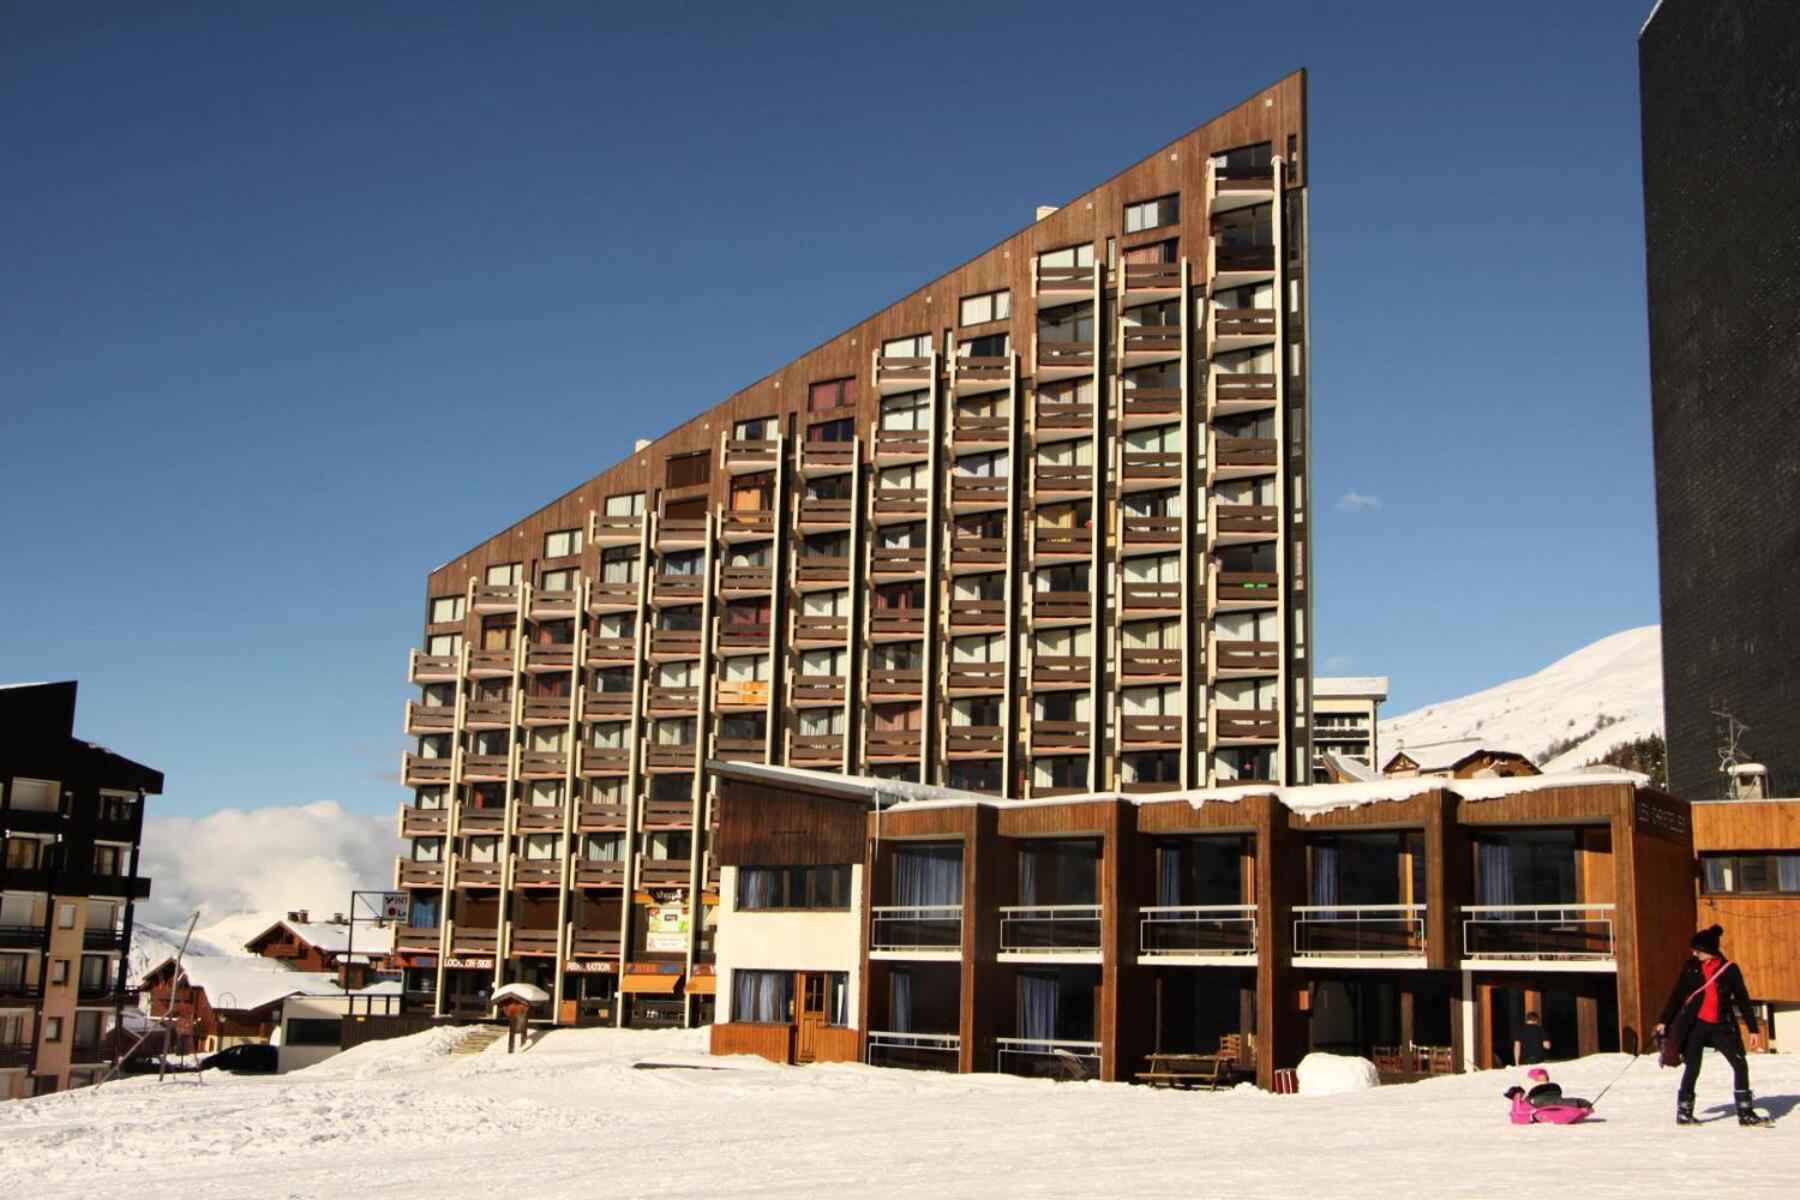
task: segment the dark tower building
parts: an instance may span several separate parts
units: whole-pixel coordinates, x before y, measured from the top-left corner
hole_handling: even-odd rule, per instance
[[[1718,710],[1749,727],[1740,746],[1745,756],[1769,767],[1769,785],[1780,795],[1800,791],[1800,195],[1800,5],[1788,0],[1662,0],[1639,36],[1648,298],[1669,782],[1676,794],[1700,800],[1723,795]]]

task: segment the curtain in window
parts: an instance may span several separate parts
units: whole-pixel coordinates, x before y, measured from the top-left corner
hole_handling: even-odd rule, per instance
[[[1485,905],[1511,905],[1515,903],[1512,849],[1510,842],[1502,840],[1485,840],[1478,843],[1479,903]]]
[[[1019,884],[1020,904],[1026,906],[1036,905],[1038,901],[1037,855],[1029,852],[1019,854]]]
[[[1181,856],[1178,848],[1173,846],[1158,846],[1157,851],[1157,902],[1159,906],[1171,907],[1181,905],[1180,877],[1181,873]]]
[[[1020,974],[1019,979],[1020,1035],[1024,1039],[1052,1041],[1056,1036],[1060,991],[1057,978],[1031,974]]]
[[[1800,892],[1800,855],[1783,855],[1777,857],[1777,887],[1780,892]]]
[[[897,851],[894,864],[895,903],[901,907],[961,906],[963,886],[963,863],[961,845],[907,847]]]
[[[1312,903],[1318,906],[1328,906],[1337,904],[1339,893],[1339,854],[1337,846],[1326,844],[1314,844],[1313,856]]]
[[[904,969],[895,969],[891,976],[891,1007],[889,1027],[892,1032],[901,1033],[912,1033],[911,1000],[911,973]]]
[[[828,977],[828,1004],[827,1023],[834,1026],[848,1026],[848,996],[847,973],[833,972]]]
[[[763,909],[771,906],[775,897],[776,871],[766,868],[753,868],[745,867],[739,869],[739,907],[743,909]]]
[[[736,970],[733,974],[732,1021],[771,1023],[785,1023],[788,1019],[788,1009],[792,985],[792,976],[786,972],[763,970]]]

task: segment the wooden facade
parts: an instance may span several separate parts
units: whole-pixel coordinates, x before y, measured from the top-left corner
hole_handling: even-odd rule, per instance
[[[992,794],[1053,796],[1104,787],[1148,793],[1231,778],[1301,781],[1308,770],[1308,408],[1305,82],[1296,72],[683,424],[431,573],[405,728],[419,741],[401,765],[413,798],[398,822],[412,849],[395,874],[419,905],[400,942],[412,1005],[461,1012],[494,983],[523,978],[589,1000],[595,965],[639,959],[707,965],[708,898],[721,860],[709,841],[700,764],[705,757],[940,783]],[[683,908],[691,938],[681,953],[649,926]],[[631,1003],[592,1009],[633,1024]]]
[[[1783,1008],[1800,1005],[1800,891],[1782,890],[1779,874],[1760,891],[1749,893],[1709,889],[1704,871],[1696,877],[1696,928],[1719,924],[1725,929],[1720,948],[1740,966],[1752,999]],[[1782,800],[1709,802],[1692,805],[1694,846],[1704,865],[1711,855],[1800,855],[1800,800]]]

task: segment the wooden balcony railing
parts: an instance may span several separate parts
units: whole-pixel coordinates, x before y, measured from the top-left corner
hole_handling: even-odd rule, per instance
[[[428,758],[407,753],[403,760],[403,784],[409,787],[427,786],[451,783],[453,760],[449,758]]]
[[[1164,290],[1179,290],[1182,286],[1181,263],[1139,262],[1128,261],[1123,264],[1125,291]]]
[[[704,545],[708,530],[707,518],[702,517],[660,517],[656,524],[656,541],[658,546],[685,546]]]
[[[446,809],[425,809],[409,806],[401,810],[400,828],[402,837],[440,836],[448,832],[450,812]]]
[[[928,491],[922,488],[898,488],[882,487],[874,490],[872,502],[873,512],[877,518],[923,517],[928,509]]]
[[[1091,529],[1084,527],[1038,526],[1034,528],[1034,554],[1038,557],[1088,557],[1093,553],[1093,533]]]
[[[1123,347],[1126,353],[1145,353],[1180,352],[1182,345],[1182,331],[1179,325],[1125,325],[1123,329]]]
[[[1274,249],[1273,245],[1231,246],[1222,244],[1215,239],[1213,246],[1213,265],[1216,273],[1271,273],[1274,269]]]
[[[576,927],[571,930],[571,954],[578,957],[616,957],[621,953],[620,934],[618,929],[597,929]],[[618,868],[618,878],[622,884],[624,863],[596,863],[584,865],[599,868]]]
[[[918,669],[900,669],[876,668],[869,671],[868,693],[871,699],[911,699],[920,697],[924,692],[923,672]]]
[[[1221,571],[1217,573],[1216,596],[1221,601],[1274,603],[1279,599],[1279,575],[1273,572]]]
[[[639,595],[639,584],[634,581],[617,582],[605,581],[594,581],[589,584],[588,607],[590,612],[609,612],[633,609],[637,607]]]
[[[1095,268],[1078,266],[1060,267],[1038,265],[1037,271],[1037,284],[1039,293],[1092,293],[1095,281]]]
[[[427,655],[413,649],[409,655],[409,680],[414,683],[454,681],[459,675],[461,668],[460,657],[455,655]]]
[[[840,615],[825,615],[796,612],[794,616],[794,638],[797,643],[813,643],[840,644],[847,640],[849,631],[849,617]]]
[[[895,575],[911,576],[924,573],[927,565],[927,550],[921,546],[873,546],[870,552],[870,573],[878,576]]]
[[[518,888],[537,887],[561,887],[563,870],[561,860],[517,860],[513,868],[513,886]],[[520,950],[515,932],[514,949]],[[554,953],[554,945],[550,950],[545,952]]]
[[[762,595],[768,593],[773,585],[773,572],[770,566],[722,566],[718,573],[719,593],[724,596],[743,595]]]
[[[625,881],[626,863],[622,860],[578,860],[575,865],[573,882],[576,887],[622,887]],[[613,952],[617,953],[618,935],[615,930],[611,935]],[[577,930],[576,939],[583,935]]]
[[[440,945],[442,931],[440,926],[400,926],[396,928],[395,948],[404,951],[426,952],[435,953]]]
[[[998,726],[951,725],[946,728],[946,752],[953,756],[998,756],[1004,751],[1004,728]]]
[[[1277,399],[1276,388],[1276,378],[1273,374],[1257,373],[1232,373],[1215,371],[1211,377],[1215,398],[1221,402],[1243,401],[1272,403]]]
[[[452,931],[450,940],[453,951],[460,953],[493,955],[498,949],[498,933],[494,928],[465,927],[458,924]]]
[[[506,810],[503,806],[483,807],[464,803],[457,807],[457,824],[459,832],[463,834],[478,833],[502,833],[505,829]]]
[[[589,664],[609,664],[630,663],[635,659],[638,648],[638,640],[628,637],[607,637],[596,634],[589,634],[587,642],[586,659]]]
[[[951,483],[951,498],[954,506],[1003,506],[1009,501],[1010,479],[1005,476],[953,476]]]
[[[721,619],[716,626],[715,639],[715,651],[754,649],[760,650],[768,648],[772,626],[766,622],[725,621]]]
[[[468,675],[487,677],[509,675],[514,672],[516,658],[514,648],[503,649],[473,649],[468,652]]]
[[[587,719],[624,716],[629,716],[632,710],[634,693],[628,690],[600,690],[590,689],[584,694],[583,715]]]
[[[1271,309],[1245,308],[1214,308],[1212,312],[1214,337],[1273,337],[1277,330],[1277,313]]]
[[[1031,616],[1034,621],[1084,621],[1091,618],[1093,601],[1090,593],[1085,591],[1075,592],[1037,591],[1032,594],[1031,607]]]
[[[854,466],[856,459],[856,445],[852,442],[808,441],[801,442],[800,460],[801,470],[808,473],[848,470]]]
[[[797,524],[803,528],[846,528],[854,521],[853,502],[850,498],[822,498],[802,497],[799,502],[797,514]]]
[[[630,816],[630,805],[623,803],[581,803],[577,810],[577,829],[583,831],[623,830],[629,828]]]
[[[850,561],[848,557],[820,556],[816,557],[801,557],[795,560],[794,566],[796,582],[800,584],[831,585],[848,584],[850,573]]]
[[[664,829],[691,829],[694,824],[694,805],[690,800],[647,798],[643,801],[642,823],[645,828]]]
[[[488,888],[501,886],[504,880],[504,864],[496,862],[473,862],[466,859],[459,859],[456,864],[454,878],[457,887],[477,887]]]
[[[1183,524],[1182,518],[1171,516],[1150,516],[1127,514],[1122,517],[1121,526],[1124,540],[1127,545],[1178,545],[1181,540]]]
[[[445,879],[445,864],[441,862],[423,862],[401,859],[398,863],[398,874],[400,886],[411,887],[443,887]]]
[[[819,734],[805,735],[797,734],[792,737],[789,751],[791,760],[798,764],[841,763],[844,751],[844,739],[842,734]]]
[[[1266,534],[1272,536],[1279,531],[1279,509],[1272,505],[1219,504],[1215,507],[1213,525],[1215,533],[1226,534]]]
[[[565,805],[536,805],[529,804],[519,806],[515,811],[514,824],[516,833],[551,832],[560,832],[563,827],[567,810]]]
[[[653,577],[652,598],[658,604],[698,603],[704,598],[706,584],[705,577],[697,575],[674,575],[660,574]]]
[[[464,710],[464,724],[466,728],[477,729],[508,728],[513,724],[513,702],[511,698],[487,698],[467,701]]]
[[[949,622],[953,629],[987,629],[1004,627],[1007,620],[1006,603],[999,599],[979,599],[973,600],[953,599],[949,604]]]
[[[780,442],[773,439],[747,439],[731,438],[726,441],[724,450],[725,464],[728,470],[735,473],[773,470],[777,464],[780,453]]]
[[[652,657],[689,658],[700,657],[704,647],[704,632],[698,629],[652,629],[650,639],[650,652]]]
[[[469,606],[473,611],[487,613],[517,611],[521,590],[518,584],[478,584],[472,585]]]
[[[930,384],[933,361],[930,357],[884,356],[877,359],[876,366],[878,384],[909,386],[924,388]]]
[[[799,675],[794,678],[792,686],[792,699],[798,703],[842,703],[846,694],[846,678],[842,676]]]
[[[568,696],[526,696],[522,698],[521,719],[525,725],[568,724],[572,711],[572,698]]]
[[[1279,739],[1280,714],[1277,710],[1215,709],[1213,715],[1214,735],[1219,740],[1240,740],[1273,741]]]
[[[1178,648],[1128,647],[1120,651],[1120,670],[1122,675],[1130,677],[1149,677],[1178,678],[1182,671],[1182,651]]]
[[[690,887],[692,867],[688,860],[656,859],[649,858],[640,853],[638,857],[637,875],[639,884],[648,887]]]
[[[1126,611],[1180,611],[1182,599],[1182,585],[1178,582],[1126,582],[1119,586],[1120,607]]]
[[[512,954],[524,956],[556,956],[560,951],[561,933],[558,929],[522,928],[515,926],[510,934],[509,945]],[[556,883],[560,884],[560,866]],[[519,869],[523,869],[526,864],[520,864]]]
[[[1092,682],[1092,659],[1086,656],[1051,655],[1037,654],[1032,657],[1031,678],[1034,686],[1053,686],[1086,685]]]
[[[1006,543],[1003,537],[980,537],[953,535],[950,545],[950,558],[953,566],[987,566],[1004,564],[1006,555]]]
[[[929,457],[934,434],[929,430],[877,429],[874,435],[874,454],[877,459],[907,458],[912,459]]]
[[[1038,462],[1033,466],[1034,490],[1043,494],[1066,493],[1088,493],[1093,490],[1094,470],[1092,464],[1067,464]]]
[[[555,618],[573,616],[578,610],[580,603],[580,591],[573,589],[533,589],[530,598],[530,614],[534,619]]]
[[[771,684],[766,680],[738,680],[720,679],[715,686],[715,699],[718,705],[729,708],[766,708],[771,694]]]
[[[715,742],[713,749],[713,756],[723,761],[740,762],[760,762],[764,760],[767,749],[764,738],[731,738],[719,737]]]
[[[1176,715],[1159,714],[1155,715],[1127,715],[1122,717],[1119,726],[1121,743],[1130,746],[1178,746],[1181,741],[1184,717]]]
[[[464,779],[483,780],[503,780],[507,778],[511,764],[510,755],[468,754],[462,758],[462,774]]]
[[[648,743],[645,749],[645,761],[647,766],[653,768],[693,768],[696,763],[697,744],[692,742],[684,743]]]
[[[1040,340],[1037,344],[1037,359],[1039,368],[1061,368],[1090,369],[1094,366],[1095,358],[1093,342],[1050,341]]]
[[[877,608],[870,611],[870,634],[876,636],[915,637],[923,635],[925,631],[925,610],[918,608],[899,608],[883,609]]]
[[[699,687],[691,686],[654,686],[648,689],[647,710],[653,713],[674,713],[681,714],[694,711],[699,704]]]
[[[546,672],[573,669],[576,649],[573,643],[540,644],[534,643],[525,645],[524,656],[524,669],[529,672]]]
[[[1122,477],[1127,481],[1150,481],[1175,483],[1180,481],[1182,468],[1182,457],[1179,453],[1164,451],[1125,451],[1122,455]]]
[[[984,386],[1001,386],[1011,381],[1010,357],[961,356],[954,360],[954,386],[960,391],[980,389]]]
[[[1009,664],[1002,662],[951,662],[946,667],[946,686],[950,692],[996,692],[1004,689]]]
[[[916,758],[922,751],[922,732],[917,729],[879,729],[871,728],[867,731],[865,747],[867,755],[872,758]]]
[[[519,774],[521,778],[556,778],[564,776],[568,771],[569,757],[566,751],[527,750],[519,752]]]
[[[1095,413],[1093,402],[1084,400],[1071,400],[1040,395],[1035,402],[1034,423],[1038,430],[1070,430],[1089,431],[1093,428]]]
[[[1129,387],[1121,394],[1121,415],[1128,419],[1162,419],[1173,421],[1181,415],[1181,393],[1179,388],[1151,387]]]
[[[764,537],[772,537],[775,531],[776,515],[773,510],[757,510],[739,509],[722,511],[719,519],[721,536],[733,540],[740,540]]]
[[[1086,721],[1047,721],[1038,720],[1031,722],[1030,741],[1033,751],[1073,749],[1086,750],[1090,744],[1090,723]]]
[[[608,545],[634,544],[642,540],[643,518],[641,514],[622,515],[594,513],[589,525],[589,540],[597,544]]]

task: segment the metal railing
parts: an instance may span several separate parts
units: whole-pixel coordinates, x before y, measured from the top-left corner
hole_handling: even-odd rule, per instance
[[[1100,1043],[1096,1041],[1082,1041],[1059,1039],[996,1038],[998,1068],[1001,1073],[1038,1077],[1068,1078],[1072,1064],[1069,1059],[1076,1060],[1087,1073],[1087,1078],[1097,1077],[1100,1069]]]
[[[870,948],[875,951],[959,951],[961,946],[962,910],[960,905],[937,906],[876,906],[871,909]]]
[[[956,1071],[960,1052],[960,1036],[956,1034],[936,1034],[869,1031],[866,1042],[865,1061],[872,1066],[909,1069]]]
[[[1614,904],[1572,904],[1564,905],[1464,905],[1463,956],[1470,959],[1528,959],[1605,960],[1615,957]]]
[[[1327,905],[1295,906],[1294,951],[1295,956],[1416,957],[1426,952],[1425,906],[1416,904],[1380,904],[1376,905]]]
[[[1050,906],[1012,906],[1000,908],[1000,951],[1023,953],[1099,952],[1101,945],[1101,905],[1054,905]]]
[[[1250,956],[1257,952],[1255,907],[1251,905],[1201,905],[1197,906],[1155,906],[1140,909],[1140,953],[1145,956],[1210,955]]]

